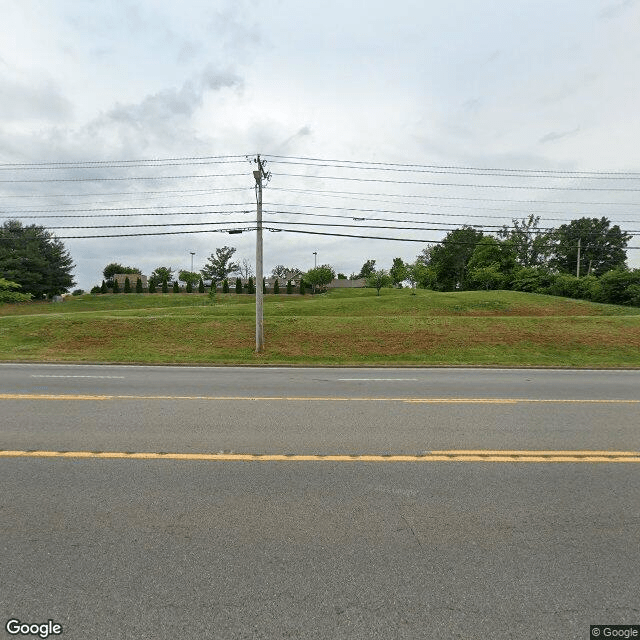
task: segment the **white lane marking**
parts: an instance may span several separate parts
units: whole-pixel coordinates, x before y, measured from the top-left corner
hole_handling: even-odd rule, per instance
[[[418,378],[339,378],[338,381],[418,381]]]
[[[124,379],[126,376],[90,375],[64,375],[42,374],[33,374],[29,377],[36,378],[86,378],[109,379]]]

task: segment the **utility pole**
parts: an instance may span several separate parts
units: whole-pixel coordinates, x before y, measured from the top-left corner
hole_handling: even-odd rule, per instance
[[[264,166],[259,154],[255,161],[258,165],[258,169],[253,171],[253,175],[256,182],[257,221],[256,228],[257,232],[256,245],[256,353],[261,353],[264,349],[263,304],[263,247],[262,224],[262,195],[263,179],[268,180],[269,176],[264,170]]]
[[[580,268],[581,248],[581,238],[578,239],[577,256],[577,260],[576,277],[580,278]]]

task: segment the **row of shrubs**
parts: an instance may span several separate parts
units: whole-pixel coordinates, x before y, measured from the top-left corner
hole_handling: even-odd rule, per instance
[[[194,288],[191,282],[187,283],[185,287],[181,288],[177,280],[170,286],[166,280],[159,286],[151,280],[146,290],[143,286],[142,281],[138,277],[134,288],[132,288],[130,280],[126,277],[123,290],[121,292],[118,282],[114,280],[110,288],[104,280],[100,286],[96,286],[91,289],[91,294],[122,293],[159,293],[169,293],[170,289],[174,294],[179,292],[194,293]],[[241,279],[237,277],[234,290],[236,294],[244,293],[255,294],[255,286],[253,278],[249,278],[243,287]],[[302,279],[296,288],[290,280],[286,284],[285,290],[287,294],[299,293],[304,295],[308,288]],[[222,293],[231,293],[229,281],[225,279],[222,283]],[[212,288],[206,288],[201,278],[196,290],[200,293],[204,293]],[[274,283],[272,294],[282,293],[277,278]],[[266,284],[263,280],[263,292],[268,293]]]
[[[606,272],[600,276],[591,275],[580,277],[567,274],[554,274],[541,267],[531,267],[519,269],[509,287],[512,290],[547,294],[586,300],[596,302],[623,305],[640,306],[640,269],[630,270],[617,269]]]

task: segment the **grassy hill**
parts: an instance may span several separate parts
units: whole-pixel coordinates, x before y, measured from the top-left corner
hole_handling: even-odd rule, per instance
[[[471,292],[439,293],[422,290],[382,290],[379,297],[373,289],[337,290],[320,296],[265,296],[265,354],[254,354],[255,310],[253,296],[218,295],[215,301],[198,294],[131,294],[72,297],[61,303],[36,303],[0,306],[0,360],[241,364],[356,364],[640,367],[640,310],[520,292]]]

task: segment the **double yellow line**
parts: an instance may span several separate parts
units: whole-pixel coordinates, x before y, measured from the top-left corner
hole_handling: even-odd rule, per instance
[[[103,452],[93,451],[77,451],[9,450],[0,452],[0,458],[61,458],[84,459],[180,460],[226,462],[363,462],[377,463],[408,462],[448,462],[573,463],[640,463],[640,452],[616,451],[587,451],[485,450],[447,450],[427,452],[423,455],[373,455],[369,454],[355,455],[259,454],[224,453]]]

